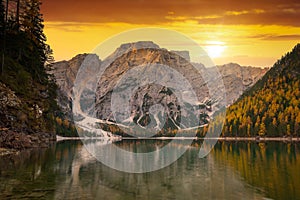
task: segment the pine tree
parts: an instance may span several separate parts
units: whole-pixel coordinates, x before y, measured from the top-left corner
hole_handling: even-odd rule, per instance
[[[26,50],[22,52],[24,52],[27,62],[29,61],[31,62],[25,64],[29,66],[37,66],[33,69],[29,69],[31,73],[33,73],[35,77],[37,77],[40,82],[46,81],[45,77],[47,76],[45,72],[45,66],[49,61],[53,61],[52,52],[51,48],[46,43],[46,37],[43,31],[44,26],[43,23],[43,18],[40,12],[40,8],[41,4],[40,0],[24,0],[23,10],[21,14],[21,18],[20,27],[25,34],[31,44],[31,51]],[[30,59],[32,55],[36,55],[34,59]]]
[[[43,24],[43,18],[41,12],[40,14],[40,10],[41,2],[38,0],[25,0],[24,4],[24,10],[23,17],[22,28],[28,35],[30,39],[34,41],[36,45],[40,47],[44,47],[46,39],[46,37],[44,33],[43,32],[44,25]]]
[[[297,136],[298,136],[298,135],[300,131],[300,116],[299,114],[296,118],[294,128],[294,135]]]
[[[266,132],[266,127],[264,123],[261,123],[260,125],[259,132],[258,132],[260,136],[265,136]]]
[[[287,128],[286,132],[287,136],[291,136],[291,127],[289,123],[287,126]]]

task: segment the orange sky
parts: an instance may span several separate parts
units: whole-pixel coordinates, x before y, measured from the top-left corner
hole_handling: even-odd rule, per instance
[[[55,60],[67,60],[79,53],[90,52],[101,42],[118,33],[135,28],[152,27],[160,27],[178,31],[192,38],[204,48],[213,59],[216,64],[223,64],[231,62],[236,62],[242,65],[263,66],[270,66],[285,53],[291,50],[293,46],[300,42],[300,0],[256,0],[252,1],[230,0],[187,0],[183,1],[169,0],[112,0],[108,1],[98,0],[51,0],[43,2],[42,9],[45,21],[45,31],[49,43],[54,51]]]

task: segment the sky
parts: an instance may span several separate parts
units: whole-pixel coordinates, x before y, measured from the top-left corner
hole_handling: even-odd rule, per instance
[[[111,0],[107,1],[101,0],[49,0],[42,2],[41,10],[45,21],[45,31],[48,41],[54,52],[55,61],[68,60],[80,53],[88,53],[104,41],[119,33],[137,28],[156,27],[177,31],[191,38],[205,50],[217,65],[233,62],[245,66],[270,67],[287,52],[292,50],[295,45],[300,42],[300,0],[254,0],[250,1],[232,0],[152,0]]]

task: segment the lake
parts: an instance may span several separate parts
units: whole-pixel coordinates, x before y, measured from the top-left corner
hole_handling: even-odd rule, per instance
[[[198,155],[202,141],[195,141],[177,161],[170,165],[157,171],[139,174],[133,174],[118,171],[105,166],[88,153],[81,141],[61,141],[46,149],[38,149],[22,151],[17,155],[13,155],[6,157],[0,157],[0,199],[108,199],[112,200],[121,199],[212,199],[300,199],[300,143],[268,142],[264,143],[250,142],[231,142],[219,141],[207,157],[200,159]],[[128,151],[132,150],[137,151],[149,151],[167,144],[169,140],[123,140],[113,144]]]

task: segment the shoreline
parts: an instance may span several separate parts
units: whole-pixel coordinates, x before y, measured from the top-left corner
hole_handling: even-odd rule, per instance
[[[247,137],[218,137],[210,138],[188,137],[156,137],[150,138],[142,137],[138,138],[128,137],[108,137],[110,138],[100,137],[85,138],[81,137],[64,137],[56,135],[56,141],[52,141],[55,142],[69,141],[88,140],[110,140],[114,142],[125,140],[215,140],[229,142],[273,142],[300,142],[300,137]],[[18,153],[24,149],[22,149],[6,148],[0,147],[0,157],[9,155],[18,154]],[[35,147],[27,148],[23,148],[25,149],[44,148],[46,148],[46,146],[33,146]]]
[[[219,138],[218,139],[218,140],[227,141],[259,141],[257,142],[262,141],[297,141],[295,142],[299,141],[300,143],[300,137],[258,137],[260,138],[254,137],[221,137]]]
[[[210,140],[231,141],[258,141],[256,142],[263,141],[273,141],[294,142],[300,142],[300,137],[209,137],[205,138],[195,137],[153,137],[149,138],[145,137],[140,137],[136,138],[132,137],[108,137],[110,138],[102,137],[94,137],[90,138],[78,137],[68,137],[56,136],[57,140],[56,139],[57,142],[69,140],[95,140],[99,139],[112,140],[118,141],[123,140]]]

